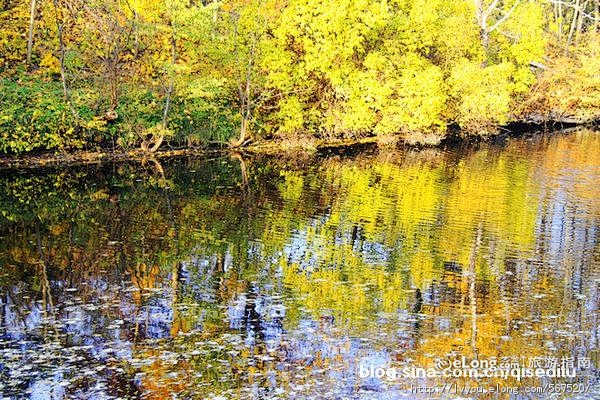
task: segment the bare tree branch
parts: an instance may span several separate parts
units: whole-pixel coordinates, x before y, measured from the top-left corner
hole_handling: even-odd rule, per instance
[[[500,25],[506,20],[507,20],[516,8],[520,3],[520,0],[516,0],[515,2],[509,11],[500,19],[490,28],[488,30],[489,33],[493,32]]]
[[[490,5],[485,13],[484,18],[484,20],[491,14],[496,7],[499,1],[500,0],[494,0]]]

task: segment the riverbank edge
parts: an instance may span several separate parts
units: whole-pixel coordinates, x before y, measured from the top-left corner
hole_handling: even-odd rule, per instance
[[[312,138],[305,143],[302,136],[291,140],[287,138],[256,141],[242,147],[232,147],[225,145],[217,145],[201,147],[165,148],[153,153],[145,152],[141,149],[127,150],[94,150],[54,151],[30,153],[19,155],[0,155],[0,170],[10,170],[44,168],[108,163],[113,162],[139,162],[189,156],[206,157],[224,155],[230,153],[237,153],[253,155],[279,156],[283,155],[292,156],[302,154],[325,154],[369,146],[390,147],[404,146],[415,149],[443,147],[449,145],[467,145],[485,141],[502,136],[517,138],[535,134],[544,134],[569,130],[589,129],[596,130],[600,129],[600,119],[589,122],[575,123],[551,122],[546,124],[514,122],[500,128],[497,134],[485,137],[479,136],[463,136],[459,130],[453,130],[437,144],[410,143],[398,137],[391,141],[382,143],[379,136],[369,136],[360,138],[329,140]]]

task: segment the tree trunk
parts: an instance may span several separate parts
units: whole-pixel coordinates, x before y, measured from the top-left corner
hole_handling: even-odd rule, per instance
[[[480,36],[484,50],[488,51],[487,50],[489,46],[489,33],[487,29],[487,17],[486,12],[484,8],[483,0],[474,0],[476,15],[477,22],[480,29]]]
[[[112,52],[113,53],[109,61],[109,77],[110,97],[110,101],[109,112],[113,112],[117,109],[119,101],[119,82],[118,59],[118,45],[116,45]]]
[[[247,136],[248,122],[246,115],[243,115],[242,118],[240,133],[239,141],[240,145],[245,141]]]
[[[577,34],[575,38],[575,44],[578,44],[580,38],[583,30],[583,24],[585,16],[584,13],[587,7],[588,1],[589,0],[586,0],[581,7],[577,29]]]
[[[486,58],[483,63],[483,67],[487,64],[487,52],[489,45],[490,34],[494,31],[509,18],[520,2],[520,0],[516,0],[509,10],[505,11],[503,17],[495,18],[490,22],[490,16],[494,15],[494,12],[498,10],[500,0],[493,0],[490,5],[486,8],[483,0],[474,0],[477,22],[480,29],[480,35],[483,47],[486,53]]]
[[[172,71],[168,88],[167,87],[167,92],[164,110],[162,123],[164,128],[166,129],[168,120],[168,114],[170,106],[171,98],[174,87],[174,71]],[[172,62],[172,67],[174,67],[176,63],[177,59],[176,45],[175,28],[172,22],[171,42]]]
[[[559,43],[562,39],[563,23],[563,14],[562,3],[557,3],[559,4],[556,4],[558,11],[558,18],[557,16],[558,24],[558,39]]]
[[[567,41],[565,49],[565,55],[568,55],[570,46],[572,42],[573,36],[575,32],[575,29],[577,25],[578,18],[578,14],[580,10],[580,0],[576,0],[575,6],[573,8],[573,14],[571,24]]]
[[[30,17],[28,34],[27,45],[26,63],[29,69],[30,68],[32,55],[33,39],[34,33],[33,35],[36,14],[37,0],[30,0]]]
[[[238,92],[240,103],[240,109],[241,121],[239,137],[237,141],[231,141],[230,144],[233,147],[239,147],[245,144],[250,137],[248,128],[251,118],[253,105],[252,94],[252,83],[253,79],[252,74],[254,66],[254,58],[256,55],[256,46],[258,42],[258,34],[253,31],[253,41],[248,54],[248,59],[245,68],[242,70],[242,62],[238,52],[237,32],[238,24],[237,18],[234,25],[234,53],[236,60],[236,64],[238,68]]]
[[[164,134],[162,134],[158,137],[152,136],[153,137],[149,140],[144,140],[142,141],[141,146],[142,150],[146,152],[153,153],[157,151],[161,145],[164,140]]]
[[[484,28],[482,28],[480,33],[483,47],[486,53],[489,47],[489,32]]]
[[[63,23],[61,15],[59,8],[58,0],[53,0],[57,30],[57,34],[59,43],[60,63],[60,69],[61,79],[63,90],[63,94],[66,102],[70,109],[72,114],[76,121],[78,120],[78,116],[77,112],[73,106],[71,100],[69,92],[66,78],[65,63],[65,54],[66,52],[64,43],[63,30]]]

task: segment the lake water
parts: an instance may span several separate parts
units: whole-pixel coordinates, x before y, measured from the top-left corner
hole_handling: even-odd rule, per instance
[[[38,170],[0,171],[0,388],[1,398],[64,399],[205,399],[493,399],[600,398],[600,134],[586,130],[454,148],[419,150],[365,150],[294,157],[256,157],[229,155],[214,159],[186,158],[166,161]],[[545,376],[517,376],[517,372],[488,376],[433,376],[433,372],[465,374],[454,363],[466,363],[478,372],[486,363],[503,372],[525,367],[543,369]],[[572,375],[555,377],[548,372],[562,367]]]

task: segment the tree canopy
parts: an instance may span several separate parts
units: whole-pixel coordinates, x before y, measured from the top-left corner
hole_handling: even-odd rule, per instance
[[[4,0],[0,6],[0,88],[0,151],[13,153],[39,149],[103,146],[138,147],[154,150],[165,140],[182,146],[227,141],[236,146],[256,138],[288,138],[306,134],[327,139],[375,135],[435,143],[445,136],[450,125],[469,135],[488,135],[510,120],[567,116],[590,120],[598,118],[600,106],[599,7],[599,0],[456,0],[361,0],[357,1],[255,0],[192,1],[188,0],[52,0]]]

